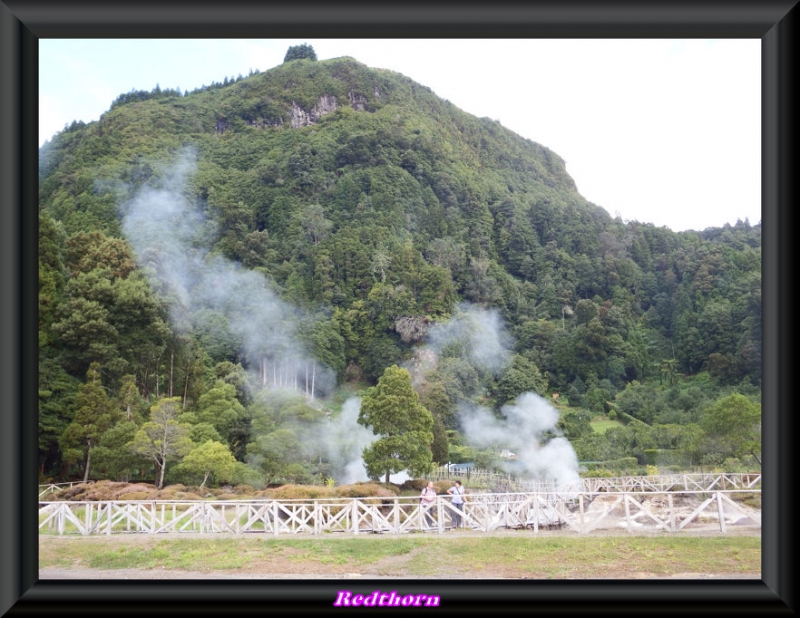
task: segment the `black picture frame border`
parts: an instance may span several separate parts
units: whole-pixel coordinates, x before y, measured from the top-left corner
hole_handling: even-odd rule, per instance
[[[794,425],[789,406],[790,350],[793,334],[790,305],[795,158],[794,93],[797,22],[796,1],[605,3],[559,1],[457,7],[413,2],[385,5],[364,3],[287,5],[236,1],[220,4],[179,3],[173,0],[107,3],[96,1],[0,0],[0,251],[2,335],[0,466],[6,491],[0,509],[2,576],[0,580],[0,614],[27,615],[63,613],[104,614],[163,611],[209,615],[338,611],[331,606],[339,587],[367,593],[376,589],[441,595],[439,612],[480,613],[502,610],[537,614],[652,613],[706,612],[731,614],[794,613],[793,523],[789,509],[794,458],[791,442]],[[43,38],[268,38],[285,38],[760,38],[762,45],[763,422],[763,451],[762,580],[583,580],[577,581],[425,580],[385,582],[352,580],[262,581],[74,581],[39,580],[36,517],[36,410],[37,364],[36,289],[38,130],[38,39]]]

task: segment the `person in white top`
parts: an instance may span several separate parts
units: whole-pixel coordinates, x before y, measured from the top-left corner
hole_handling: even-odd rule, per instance
[[[459,512],[454,512],[452,516],[453,526],[455,528],[461,527],[462,520],[461,511],[463,511],[463,497],[464,490],[461,484],[460,480],[456,480],[453,487],[447,490],[447,493],[453,496],[452,503]]]
[[[422,491],[420,497],[421,505],[425,514],[427,523],[429,527],[433,527],[435,522],[431,510],[437,495],[432,481],[429,481],[426,487]]]

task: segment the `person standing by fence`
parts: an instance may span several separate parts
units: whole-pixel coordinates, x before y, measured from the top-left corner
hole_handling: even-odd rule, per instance
[[[428,481],[427,486],[421,491],[420,500],[421,504],[428,526],[433,528],[435,521],[431,511],[436,499],[437,494],[432,481]]]
[[[457,510],[457,512],[453,512],[452,516],[453,526],[455,528],[461,527],[462,519],[461,513],[463,510],[463,495],[464,491],[460,480],[456,480],[453,487],[447,490],[447,493],[453,496],[452,503]]]

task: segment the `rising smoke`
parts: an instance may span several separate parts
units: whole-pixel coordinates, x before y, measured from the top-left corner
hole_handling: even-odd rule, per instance
[[[314,428],[314,435],[307,436],[322,449],[321,455],[330,463],[332,476],[340,484],[349,484],[361,481],[367,480],[366,469],[361,455],[365,447],[371,444],[377,438],[371,429],[358,424],[358,418],[361,402],[360,398],[352,397],[345,401],[340,413],[336,416]]]
[[[304,432],[301,439],[317,446],[318,456],[323,457],[330,466],[331,474],[338,484],[345,485],[369,480],[362,454],[365,448],[373,443],[377,438],[370,427],[366,427],[357,423],[362,400],[358,397],[350,397],[345,401],[340,414],[313,427]],[[406,472],[390,475],[391,482],[401,484],[410,477]]]
[[[220,256],[208,252],[215,230],[214,224],[184,196],[187,180],[196,169],[196,156],[188,149],[171,168],[166,170],[159,186],[143,188],[122,207],[124,233],[131,244],[141,267],[151,274],[151,283],[165,297],[169,299],[172,324],[181,333],[193,328],[202,332],[203,325],[216,335],[229,334],[228,346],[241,351],[254,378],[253,383],[261,387],[294,388],[313,396],[329,393],[335,382],[333,372],[313,359],[297,337],[298,311],[280,299],[269,287],[264,277]]]
[[[517,475],[530,478],[553,481],[556,485],[566,487],[580,480],[578,458],[570,443],[557,428],[560,413],[542,397],[532,392],[520,394],[515,403],[502,406],[499,416],[470,400],[472,393],[463,389],[458,404],[458,423],[467,442],[474,447],[491,449],[496,453],[506,450],[514,453],[513,463],[508,459],[507,470]],[[442,356],[456,354],[476,370],[476,374],[486,380],[500,375],[509,363],[513,341],[497,311],[461,304],[452,320],[431,327],[426,340],[427,349],[417,354],[419,370],[417,376],[442,363]]]
[[[426,337],[427,344],[438,357],[444,353],[452,353],[456,351],[477,370],[495,376],[504,369],[510,358],[510,351],[513,341],[504,324],[499,312],[494,309],[484,309],[463,303],[458,306],[452,319],[445,322],[433,324]]]
[[[580,482],[578,458],[570,443],[557,428],[556,424],[559,419],[559,412],[538,394],[528,392],[519,396],[514,403],[502,406],[500,418],[486,408],[462,402],[459,412],[459,420],[466,439],[472,444],[480,448],[507,449],[514,454],[513,464],[508,460],[506,470],[522,477],[553,481],[558,488],[567,488]]]
[[[210,315],[216,318],[215,326],[230,333],[244,354],[256,385],[266,388],[295,388],[312,396],[329,394],[336,383],[334,373],[313,359],[297,337],[298,310],[279,299],[262,276],[208,251],[215,233],[215,224],[185,197],[187,180],[196,169],[196,155],[186,150],[175,165],[166,171],[159,186],[145,187],[122,207],[124,234],[132,245],[140,267],[151,274],[151,284],[169,301],[173,328],[185,333]],[[503,406],[500,417],[465,400],[459,403],[459,422],[468,441],[478,447],[510,448],[516,455],[516,462],[528,475],[567,484],[578,478],[578,460],[569,442],[555,429],[559,413],[536,393],[525,393],[512,405]],[[465,360],[483,380],[500,375],[509,362],[513,343],[498,312],[461,304],[451,320],[432,326],[418,355],[427,371],[443,356]],[[357,424],[361,399],[350,398],[338,416],[323,422],[304,438],[320,445],[337,481],[345,484],[367,479],[361,452],[377,438],[370,429]],[[409,475],[402,473],[392,476],[393,482],[403,482]],[[410,368],[416,384],[422,374]]]

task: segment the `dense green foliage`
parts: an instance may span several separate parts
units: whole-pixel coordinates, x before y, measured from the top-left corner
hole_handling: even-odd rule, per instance
[[[743,463],[759,458],[760,429],[755,426],[761,387],[761,227],[748,222],[681,234],[643,222],[615,219],[580,196],[559,155],[502,127],[497,121],[470,116],[421,85],[391,71],[371,69],[349,57],[317,62],[313,49],[291,49],[280,67],[182,94],[177,89],[120,95],[98,122],[72,124],[40,149],[39,181],[39,440],[41,476],[60,480],[90,473],[93,451],[97,473],[120,478],[154,477],[230,481],[238,474],[219,445],[256,474],[260,483],[319,480],[329,472],[324,455],[309,446],[305,431],[340,412],[331,394],[345,386],[353,392],[376,384],[388,367],[416,361],[430,326],[448,321],[462,302],[499,312],[512,338],[509,363],[498,373],[480,372],[451,350],[442,350],[438,367],[414,386],[434,420],[426,446],[440,463],[460,440],[456,403],[466,398],[498,409],[524,392],[559,393],[568,406],[560,424],[584,461],[636,457],[641,465],[666,451],[687,465],[722,465],[732,457]],[[161,198],[169,190],[188,212],[153,227],[176,229],[194,217],[200,222],[191,235],[176,236],[143,249],[133,242],[127,216],[144,194]],[[185,299],[205,285],[207,297],[228,275],[206,284],[199,276],[225,263],[245,282],[233,294],[198,308]],[[168,422],[187,430],[177,451],[159,451],[149,431]],[[585,430],[591,416],[614,414],[625,426],[602,435]],[[283,302],[281,319],[252,319],[246,329],[235,319]],[[168,401],[181,412],[175,420],[152,420],[151,411]],[[266,332],[293,335],[297,350],[255,337]],[[278,386],[303,393],[305,402],[273,397]],[[166,466],[184,455],[209,442],[184,465]],[[167,259],[181,254],[194,280]],[[185,289],[172,284],[179,274],[194,282]],[[182,159],[192,163],[182,176],[173,169]]]
[[[434,420],[431,414],[419,401],[419,396],[412,386],[410,372],[393,364],[385,370],[375,386],[369,389],[364,395],[358,420],[360,424],[370,428],[379,437],[364,450],[364,458],[368,474],[374,478],[385,472],[385,483],[390,483],[390,474],[408,470],[411,475],[421,476],[430,470],[432,454],[430,446],[433,442],[433,428]]]
[[[307,59],[315,61],[318,59],[312,46],[304,43],[304,44],[289,47],[285,56],[284,62],[300,59]]]

